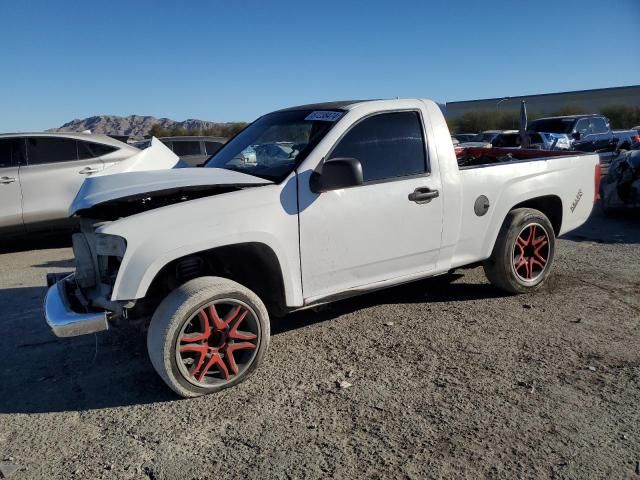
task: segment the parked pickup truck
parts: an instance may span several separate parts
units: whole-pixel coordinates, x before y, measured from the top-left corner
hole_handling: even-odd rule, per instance
[[[605,116],[592,114],[594,115],[580,115],[544,118],[530,122],[527,129],[530,132],[545,132],[569,135],[573,149],[577,151],[589,152],[602,151],[612,151],[618,149],[628,149],[635,143],[640,142],[640,135],[634,130],[611,130],[609,121]]]
[[[120,174],[86,179],[69,212],[81,219],[82,231],[72,238],[77,270],[64,278],[49,274],[45,310],[46,320],[55,334],[63,337],[91,333],[135,321],[148,322],[147,345],[152,364],[165,382],[180,395],[189,397],[217,391],[243,381],[264,360],[269,342],[270,318],[350,296],[449,272],[459,267],[482,264],[489,280],[498,288],[511,293],[526,293],[538,289],[551,272],[557,236],[579,227],[589,216],[598,190],[598,156],[535,151],[544,158],[519,159],[532,150],[481,149],[485,164],[459,168],[446,123],[437,104],[425,99],[338,102],[294,107],[262,116],[229,141],[202,168]],[[256,151],[256,162],[237,162],[238,155],[250,146]],[[287,155],[273,155],[269,145],[290,145]]]

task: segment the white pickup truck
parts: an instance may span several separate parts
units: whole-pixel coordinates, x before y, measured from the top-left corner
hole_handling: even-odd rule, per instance
[[[56,336],[70,336],[91,333],[136,320],[148,322],[147,346],[153,366],[168,385],[185,398],[217,391],[241,382],[264,360],[269,342],[270,318],[350,296],[449,272],[455,268],[482,263],[490,281],[499,289],[521,294],[540,287],[551,271],[556,237],[581,225],[589,217],[598,191],[599,167],[597,155],[519,150],[479,149],[459,163],[440,107],[430,100],[379,100],[326,103],[289,108],[262,116],[233,138],[203,168],[128,173],[86,179],[69,212],[81,218],[82,232],[74,235],[75,272],[64,277],[49,274],[45,318]],[[257,153],[249,163],[243,154],[249,148]]]

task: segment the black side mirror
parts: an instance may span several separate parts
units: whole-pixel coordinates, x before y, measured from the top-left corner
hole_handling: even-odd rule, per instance
[[[361,185],[363,182],[363,176],[361,163],[356,158],[335,158],[324,162],[320,173],[314,172],[310,179],[310,185],[311,189],[314,193],[318,193]]]
[[[581,136],[581,133],[578,131],[577,131],[572,134],[572,135],[575,140],[580,140]]]

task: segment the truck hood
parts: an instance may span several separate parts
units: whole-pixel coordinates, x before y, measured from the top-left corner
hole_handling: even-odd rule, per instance
[[[101,205],[112,204],[122,207],[122,216],[126,216],[126,211],[134,213],[160,207],[165,205],[253,186],[272,184],[271,181],[243,173],[219,168],[180,168],[176,169],[123,173],[100,176],[94,176],[86,178],[70,207],[69,214],[71,216]]]

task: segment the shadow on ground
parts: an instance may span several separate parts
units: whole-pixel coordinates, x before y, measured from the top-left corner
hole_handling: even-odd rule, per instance
[[[58,248],[66,248],[71,247],[71,235],[68,233],[53,233],[51,234],[28,234],[21,237],[17,237],[4,240],[0,240],[0,254],[7,253],[12,253],[23,252],[33,250],[38,250]]]
[[[76,411],[177,400],[176,396],[166,387],[156,374],[147,358],[145,333],[139,328],[125,327],[94,335],[64,339],[58,339],[51,334],[42,316],[42,302],[46,289],[42,287],[0,289],[3,322],[0,326],[0,384],[4,393],[0,397],[0,413],[38,413],[64,411]],[[381,304],[462,301],[502,296],[500,292],[487,284],[476,285],[451,283],[462,275],[447,275],[333,303],[331,307],[295,313],[281,319],[274,319],[272,330],[275,335],[333,319],[356,310]]]
[[[31,267],[38,268],[67,268],[71,270],[75,269],[75,261],[72,257],[71,259],[57,260],[53,260],[34,265]]]
[[[444,302],[460,302],[508,296],[488,283],[482,284],[453,283],[465,275],[459,273],[455,273],[418,281],[339,301],[312,309],[297,312],[280,319],[272,320],[272,336],[285,333],[291,330],[326,321],[332,320],[340,316],[373,306],[385,304],[429,303]]]
[[[640,244],[640,219],[631,212],[610,216],[605,216],[598,204],[594,209],[592,214],[586,223],[577,229],[561,237],[564,239],[581,242],[583,241],[599,243],[618,244]]]

